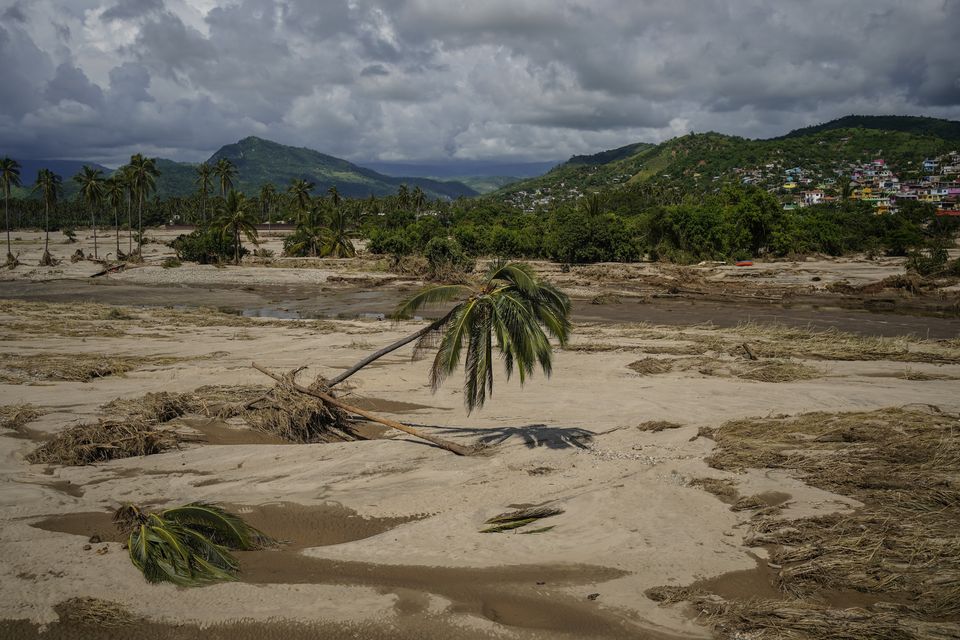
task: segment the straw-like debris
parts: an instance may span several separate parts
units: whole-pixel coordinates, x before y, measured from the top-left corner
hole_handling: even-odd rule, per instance
[[[44,411],[31,404],[19,404],[17,405],[0,405],[0,428],[18,431],[24,426],[29,423],[44,415]]]
[[[482,533],[497,533],[517,529],[545,518],[561,514],[565,511],[559,507],[545,505],[526,508],[502,513],[484,522],[492,526],[480,531]],[[545,527],[538,530],[529,530],[528,533],[541,533],[553,527]]]
[[[717,358],[645,358],[626,365],[640,375],[657,375],[674,371],[689,372],[696,372],[702,375],[717,377],[732,377],[769,383],[785,383],[811,379],[821,376],[820,372],[809,366],[799,363],[779,360],[755,361],[722,360]]]
[[[95,423],[78,425],[64,430],[29,454],[26,459],[32,463],[72,465],[86,465],[116,459],[156,454],[177,446],[184,438],[172,429],[159,427],[150,422],[133,420],[120,421],[100,420]]]
[[[786,521],[762,511],[750,520],[752,529],[744,541],[751,546],[774,546],[770,565],[778,569],[775,585],[788,597],[782,601],[727,602],[701,593],[679,594],[695,604],[725,637],[776,638],[912,638],[925,639],[956,638],[960,613],[960,487],[956,482],[960,461],[960,417],[940,412],[934,407],[912,405],[906,408],[841,414],[813,413],[795,417],[732,421],[704,433],[718,442],[707,463],[725,470],[772,467],[792,470],[810,485],[854,498],[865,506],[853,512]],[[857,602],[873,603],[866,609],[833,608],[826,594],[858,594]],[[762,507],[759,499],[743,507]]]
[[[143,619],[135,615],[119,603],[91,597],[77,597],[55,604],[54,609],[59,616],[61,625],[67,628],[87,627],[106,628],[113,628],[128,627],[141,623]]]
[[[689,486],[698,487],[716,496],[724,502],[732,503],[738,499],[739,493],[736,487],[736,483],[729,479],[707,478],[698,478],[690,481]]]
[[[177,361],[174,357],[108,356],[93,354],[68,354],[50,353],[16,354],[3,353],[0,365],[0,379],[9,384],[27,384],[38,381],[65,381],[88,382],[97,378],[121,375],[146,365],[158,365],[167,364]]]
[[[638,430],[651,432],[655,433],[667,430],[680,428],[684,425],[674,422],[661,420],[659,421],[646,421],[636,426]]]

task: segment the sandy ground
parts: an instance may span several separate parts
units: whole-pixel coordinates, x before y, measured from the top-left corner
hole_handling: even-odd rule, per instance
[[[343,627],[373,625],[365,638],[394,629],[419,629],[423,638],[490,633],[502,637],[709,637],[682,606],[661,607],[643,595],[649,587],[693,582],[757,567],[757,550],[742,546],[749,514],[735,512],[714,496],[689,484],[698,477],[731,478],[742,495],[773,492],[788,495],[785,518],[855,508],[854,501],[807,486],[784,473],[770,470],[733,474],[709,468],[704,461],[714,445],[696,431],[736,418],[817,411],[847,411],[925,403],[960,412],[956,346],[943,361],[841,361],[796,357],[789,361],[814,370],[813,379],[771,384],[686,370],[644,376],[626,366],[649,354],[677,349],[699,336],[719,359],[737,360],[715,341],[741,342],[735,330],[666,328],[651,337],[647,325],[579,323],[573,348],[556,353],[552,379],[537,376],[522,387],[498,374],[493,402],[469,416],[463,407],[456,377],[432,395],[427,382],[428,362],[411,362],[408,351],[390,355],[351,379],[352,395],[411,403],[406,408],[384,404],[385,414],[455,440],[495,444],[488,455],[461,458],[408,437],[323,445],[190,445],[178,451],[84,467],[29,465],[25,459],[37,439],[0,437],[0,619],[52,623],[56,604],[78,595],[105,598],[156,621],[207,624],[235,621],[301,621]],[[177,360],[90,382],[37,381],[31,384],[0,384],[0,404],[32,403],[48,412],[28,427],[42,435],[94,418],[103,403],[155,391],[190,391],[202,385],[265,384],[270,381],[250,367],[251,360],[278,371],[307,364],[313,373],[331,374],[422,325],[358,320],[325,322],[159,316],[150,309],[135,309],[132,319],[54,322],[76,308],[51,304],[36,307],[10,302],[0,312],[4,354],[112,354],[171,357]],[[319,540],[249,562],[264,565],[239,582],[189,590],[145,583],[117,542],[88,543],[89,535],[36,528],[39,521],[64,514],[105,513],[124,502],[163,506],[197,499],[250,507],[342,509],[326,519],[360,516],[390,526],[355,529],[341,541]],[[323,282],[343,269],[244,268],[141,268],[111,277],[158,284],[174,277],[214,283]],[[545,503],[559,504],[566,512],[549,520],[554,529],[535,535],[477,533],[485,520],[514,506]],[[892,261],[867,264],[833,262],[802,267],[849,280],[878,280],[903,268]],[[66,262],[51,270],[25,265],[1,277],[38,279],[88,276],[98,265]],[[670,420],[684,426],[656,433],[638,430],[638,423]],[[798,270],[772,266],[769,278],[798,278]],[[24,245],[20,260],[34,264],[35,243]],[[165,255],[162,245],[147,244],[148,261]],[[57,244],[54,255],[66,257],[76,245]],[[716,268],[715,277],[736,277],[734,268]]]

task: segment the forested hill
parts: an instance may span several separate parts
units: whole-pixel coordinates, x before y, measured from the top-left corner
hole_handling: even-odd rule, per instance
[[[412,189],[419,186],[429,198],[455,199],[461,196],[469,197],[479,195],[476,190],[458,181],[444,181],[418,177],[392,177],[310,149],[293,147],[255,137],[247,137],[236,143],[223,146],[209,158],[208,163],[214,164],[221,158],[230,159],[238,170],[233,186],[253,197],[264,183],[272,182],[279,191],[285,189],[293,179],[303,178],[315,184],[314,194],[318,195],[326,192],[329,187],[336,186],[341,195],[348,197],[363,197],[395,194],[402,183]],[[161,175],[156,179],[156,193],[157,197],[186,196],[196,193],[196,165],[158,158],[155,163]],[[103,170],[107,175],[113,172],[95,163],[72,161],[24,160],[21,174],[26,188],[33,183],[38,167],[48,167],[63,178],[64,197],[73,198],[80,187],[71,180],[85,163]],[[17,189],[15,195],[23,197],[29,194],[29,188]]]
[[[396,193],[399,186],[405,184],[412,189],[418,185],[431,198],[439,197],[453,199],[462,196],[476,196],[477,192],[464,184],[454,181],[449,182],[417,177],[391,177],[359,166],[344,160],[309,149],[288,146],[256,137],[247,137],[234,144],[224,146],[211,156],[208,162],[214,164],[221,158],[226,158],[233,162],[239,172],[235,187],[248,193],[255,193],[261,185],[270,182],[279,187],[287,185],[294,179],[302,178],[316,184],[316,193],[325,192],[330,186],[336,186],[341,195],[351,197],[381,196]]]
[[[929,136],[954,141],[960,141],[960,122],[934,118],[910,116],[864,116],[850,115],[826,123],[794,130],[779,139],[801,137],[835,129],[867,129],[904,132],[920,136]]]
[[[542,176],[514,183],[491,195],[529,210],[579,198],[583,193],[641,185],[675,191],[678,195],[715,192],[725,183],[749,181],[770,188],[783,183],[785,170],[800,167],[809,175],[822,179],[834,179],[850,170],[850,165],[882,158],[896,171],[908,178],[917,173],[923,160],[960,149],[960,139],[954,137],[960,122],[910,117],[885,117],[869,118],[853,116],[815,127],[794,131],[784,137],[766,140],[754,140],[716,133],[688,134],[657,145],[638,143],[591,156],[576,156]],[[860,125],[853,127],[834,126],[843,122]]]

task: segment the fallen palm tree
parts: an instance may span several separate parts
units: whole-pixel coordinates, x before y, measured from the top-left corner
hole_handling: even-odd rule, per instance
[[[469,412],[482,406],[493,391],[494,343],[502,356],[508,379],[516,369],[522,384],[538,365],[548,377],[552,370],[552,348],[549,337],[557,339],[562,346],[566,343],[571,327],[569,298],[552,285],[539,280],[528,265],[497,260],[492,263],[483,279],[474,284],[429,285],[397,308],[396,317],[408,317],[427,306],[458,301],[443,316],[414,333],[375,352],[341,374],[313,388],[299,386],[292,378],[278,375],[254,363],[255,368],[274,379],[281,386],[318,399],[331,406],[425,440],[459,455],[469,455],[477,451],[477,447],[467,447],[423,432],[398,422],[377,416],[368,411],[347,404],[333,396],[331,389],[376,360],[415,341],[414,358],[429,348],[438,348],[430,372],[431,387],[435,392],[464,358],[464,401]]]

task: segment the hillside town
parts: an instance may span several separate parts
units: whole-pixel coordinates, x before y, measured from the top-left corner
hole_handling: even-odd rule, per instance
[[[915,201],[933,204],[942,215],[960,215],[960,152],[954,151],[944,155],[922,160],[918,179],[902,180],[897,171],[882,158],[863,163],[854,163],[833,170],[833,177],[799,167],[788,168],[777,174],[779,184],[769,185],[770,179],[778,167],[771,163],[760,169],[747,170],[735,169],[743,184],[761,184],[782,198],[785,209],[800,208],[847,198],[871,203],[878,214],[895,213],[904,202]]]

